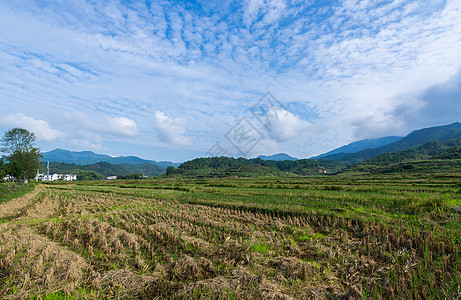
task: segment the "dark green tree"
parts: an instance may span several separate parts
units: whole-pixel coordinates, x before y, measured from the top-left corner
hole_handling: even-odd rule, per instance
[[[79,171],[77,174],[77,180],[96,180],[103,179],[103,176],[97,173],[98,172],[90,171]]]
[[[1,151],[5,153],[13,153],[20,152],[34,145],[36,138],[35,134],[28,131],[28,130],[21,128],[14,128],[4,133],[2,140],[2,146]]]
[[[5,171],[5,166],[3,157],[1,158],[0,159],[0,181],[4,179],[2,178],[6,177],[4,176],[7,175]]]
[[[5,165],[5,171],[6,175],[14,176],[19,184],[20,178],[20,176],[23,174],[24,170],[20,163],[14,160]]]
[[[25,129],[21,128],[13,128],[5,133],[1,141],[2,146],[1,151],[7,154],[7,160],[10,162],[16,161],[20,166],[22,170],[22,174],[17,177],[23,177],[23,181],[34,176],[36,172],[40,167],[40,159],[43,158],[39,150],[35,145],[36,137],[34,133],[32,133]]]
[[[117,179],[143,179],[143,175],[140,173],[131,173],[129,174],[123,174],[117,175]]]
[[[168,166],[166,170],[166,175],[168,176],[172,175],[176,173],[176,168],[173,166]]]

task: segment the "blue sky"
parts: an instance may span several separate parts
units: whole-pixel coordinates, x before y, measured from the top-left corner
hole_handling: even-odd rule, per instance
[[[360,139],[394,135],[404,135],[415,129],[461,121],[461,2],[456,0],[409,1],[404,0],[368,1],[284,1],[280,0],[220,1],[0,1],[0,129],[4,131],[17,125],[35,132],[42,152],[53,149],[87,150],[114,155],[134,155],[156,160],[182,161],[207,154],[218,142],[221,148],[236,156],[244,154],[249,157],[284,152],[296,157],[306,158]],[[229,138],[236,138],[235,129],[242,124],[252,124],[254,144],[250,136],[240,153]],[[266,110],[259,117],[251,110],[268,92],[275,98],[264,98]],[[270,120],[269,126],[260,120]]]

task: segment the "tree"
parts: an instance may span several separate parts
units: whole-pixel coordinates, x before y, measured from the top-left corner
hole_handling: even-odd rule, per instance
[[[23,171],[24,177],[24,179],[29,178],[34,178],[36,175],[37,171],[40,167],[41,163],[40,159],[43,158],[38,148],[33,147],[19,154],[13,155],[14,159],[15,158],[20,162],[22,162]]]
[[[140,173],[131,173],[129,174],[121,174],[117,175],[117,179],[143,179],[143,175]]]
[[[103,179],[103,176],[94,171],[88,171],[82,170],[78,172],[77,173],[77,180],[96,180]]]
[[[20,152],[34,145],[36,138],[35,134],[28,131],[28,130],[21,128],[13,128],[5,133],[2,139],[2,146],[1,151],[5,153],[15,153]]]
[[[6,175],[9,175],[15,177],[19,184],[20,177],[23,172],[24,169],[22,167],[17,161],[13,160],[14,161],[10,161],[5,167],[5,171]]]
[[[166,170],[166,175],[168,176],[172,175],[176,173],[176,168],[173,166],[168,166]]]
[[[18,163],[22,171],[23,180],[31,178],[35,175],[36,170],[40,168],[40,159],[43,158],[39,149],[35,145],[36,135],[25,129],[19,128],[13,128],[5,133],[1,141],[2,145],[1,151],[10,155],[6,157],[10,163],[14,161]]]
[[[3,157],[1,158],[0,159],[0,182],[5,176],[6,175],[7,175],[5,171],[5,166]]]

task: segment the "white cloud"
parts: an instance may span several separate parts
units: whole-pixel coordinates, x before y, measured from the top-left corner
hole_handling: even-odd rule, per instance
[[[314,126],[310,123],[306,121],[301,119],[297,116],[286,110],[281,108],[272,107],[268,112],[266,116],[270,121],[269,132],[269,136],[275,140],[279,142],[283,142],[299,138],[306,134],[307,132],[311,132],[314,130]]]
[[[131,137],[136,136],[138,133],[137,125],[135,121],[125,117],[108,117],[107,120],[107,127],[101,127],[107,132],[118,136],[122,136]]]
[[[160,111],[156,111],[154,117],[154,127],[157,132],[159,137],[162,141],[177,145],[190,145],[191,143],[189,139],[183,135],[185,131],[186,125],[186,120],[182,118],[170,118]]]
[[[116,136],[117,137],[134,137],[138,135],[137,123],[132,119],[125,117],[113,117],[104,115],[100,115],[91,117],[86,113],[75,111],[71,113],[64,114],[63,118],[68,131],[73,131],[85,139],[93,140],[99,142],[102,140],[101,136],[105,136],[107,138]]]
[[[27,116],[21,113],[15,113],[17,114],[12,114],[5,117],[0,121],[4,126],[20,127],[28,130],[36,135],[38,141],[51,142],[65,137],[65,134],[59,130],[51,128],[47,121],[34,119],[33,117]]]
[[[264,2],[263,0],[249,0],[245,8],[243,17],[245,22],[247,26],[250,26],[251,24],[256,18]]]
[[[266,138],[261,140],[249,151],[246,156],[248,158],[255,157],[259,155],[270,155],[282,152],[288,152],[287,149],[284,149],[281,144],[273,139]],[[238,152],[236,156],[240,156],[240,152],[239,154]]]
[[[248,0],[244,8],[243,17],[243,21],[248,27],[252,25],[255,21],[261,15],[263,16],[260,24],[258,24],[259,26],[264,25],[269,25],[277,21],[282,15],[286,7],[285,1],[281,0]]]

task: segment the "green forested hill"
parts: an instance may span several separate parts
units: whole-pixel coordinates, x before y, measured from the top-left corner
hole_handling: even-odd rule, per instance
[[[452,172],[459,168],[457,160],[461,159],[461,137],[443,142],[435,141],[429,142],[417,147],[395,152],[387,152],[359,163],[349,166],[345,162],[323,159],[315,160],[309,159],[277,161],[263,160],[259,158],[253,159],[222,157],[200,158],[185,162],[179,166],[178,169],[166,173],[170,175],[175,174],[203,175],[218,176],[250,176],[256,173],[269,175],[284,172],[302,175],[317,174],[325,170],[328,174],[341,172],[407,172],[411,170],[424,172],[425,170],[434,169],[434,172],[439,172],[445,170],[448,172]]]
[[[439,172],[445,170],[453,171],[460,164],[454,160],[461,159],[461,137],[443,142],[436,141],[427,143],[418,147],[391,153],[383,153],[375,157],[349,167],[346,171],[367,172],[397,172],[401,171],[406,172],[410,170],[417,171],[424,171]]]
[[[341,153],[322,157],[322,159],[333,160],[342,162],[347,165],[353,165],[377,156],[384,153],[390,153],[408,149],[420,146],[429,142],[443,142],[455,139],[461,138],[461,123],[453,123],[453,124],[442,126],[426,128],[414,131],[403,138],[393,143],[377,148],[364,150],[359,152],[346,154],[347,153]]]
[[[384,146],[395,142],[403,138],[398,136],[389,136],[375,139],[368,139],[362,140],[348,144],[325,153],[311,158],[312,159],[318,159],[326,157],[330,157],[337,154],[342,155],[352,153],[356,153],[365,150],[370,149],[379,148]]]
[[[427,174],[446,173],[461,173],[461,159],[442,160],[438,159],[429,159],[427,160],[417,161],[395,164],[387,166],[380,167],[373,171],[373,173],[388,174],[393,173],[397,174],[398,173],[402,174],[407,173],[423,173]]]
[[[433,156],[434,159],[461,159],[461,147],[453,147],[447,151]]]
[[[199,158],[185,162],[179,166],[176,172],[182,174],[214,174],[218,172],[237,173],[249,170],[249,168],[241,168],[245,166],[261,166],[265,168],[259,169],[274,172],[287,172],[306,175],[319,173],[319,170],[326,170],[330,173],[337,172],[345,167],[344,163],[327,160],[319,160],[303,159],[294,161],[290,160],[279,161],[263,160],[259,158],[251,159],[223,157],[213,157],[209,158]],[[253,171],[259,168],[253,169]]]

